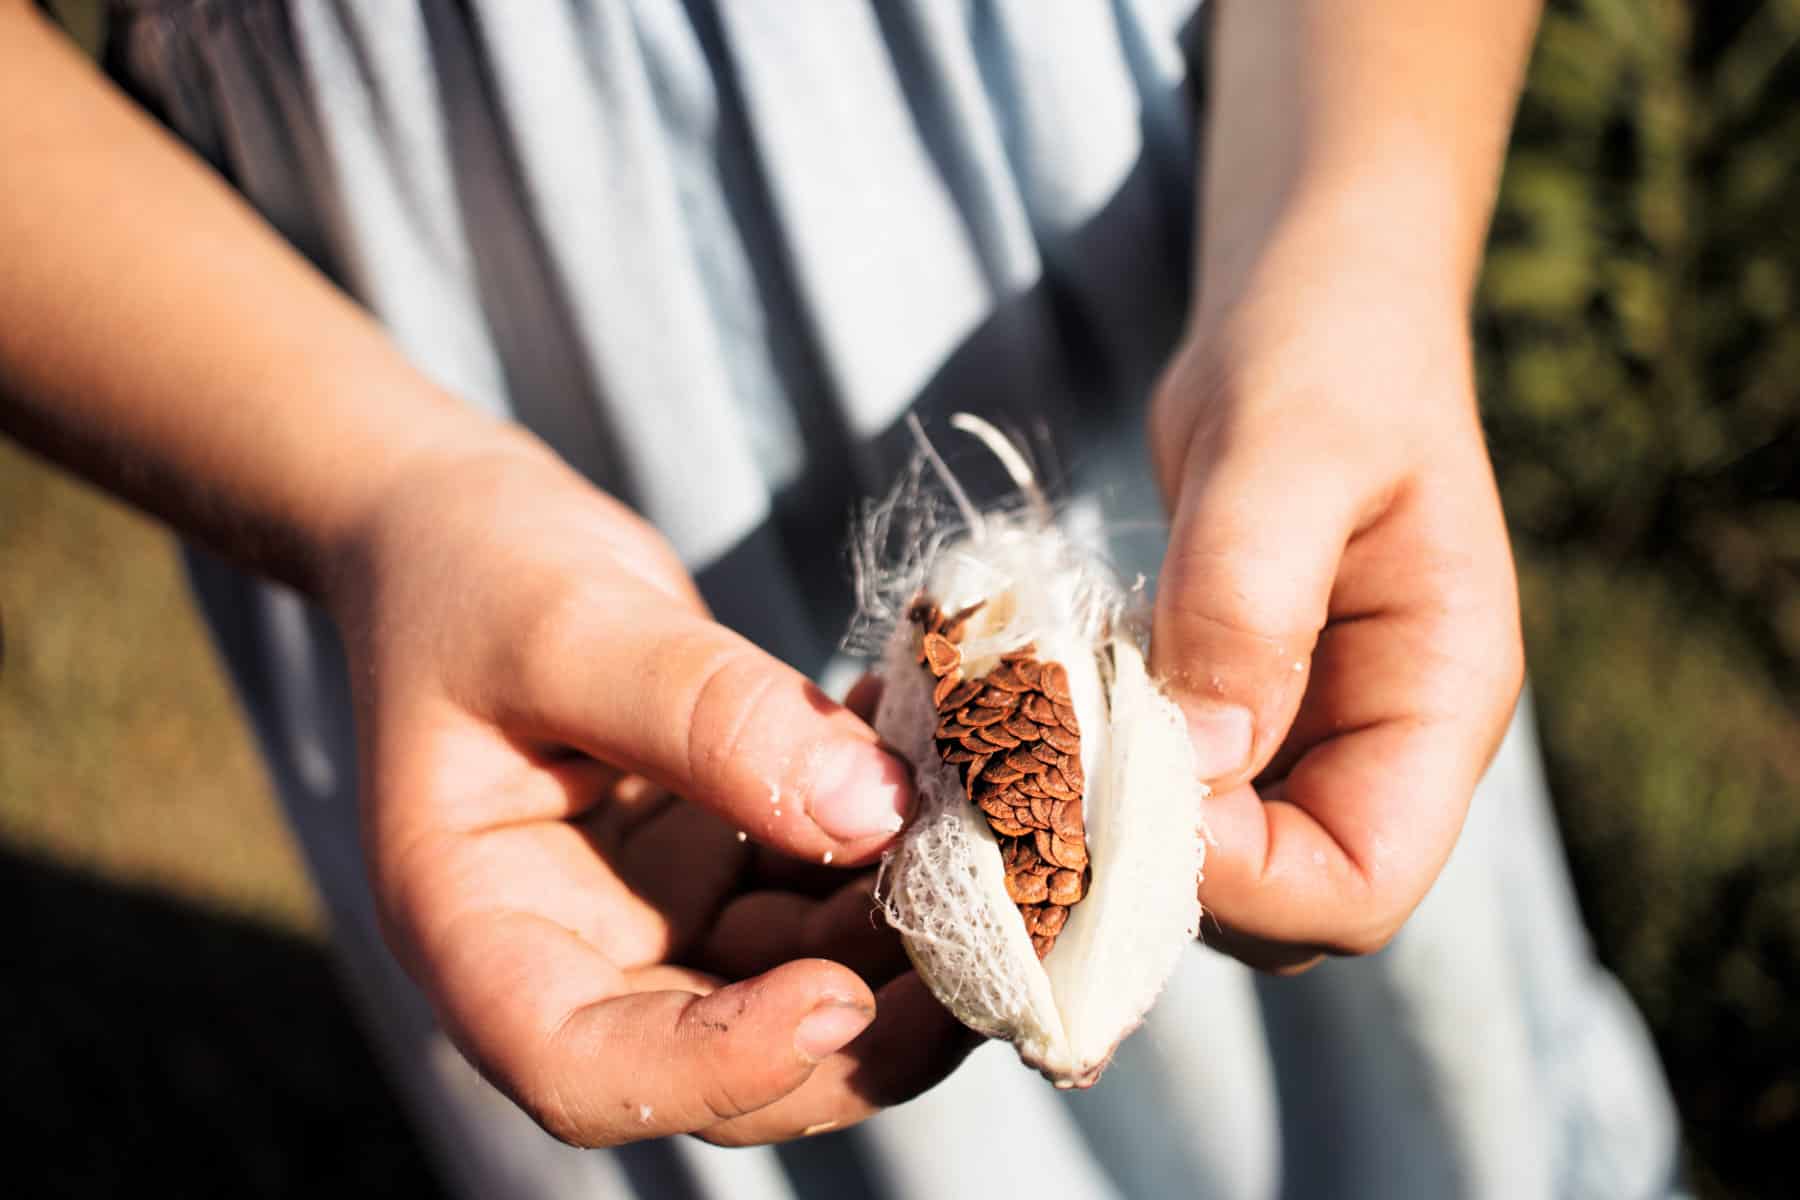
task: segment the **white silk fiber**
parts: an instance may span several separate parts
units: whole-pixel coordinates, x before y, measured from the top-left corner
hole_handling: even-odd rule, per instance
[[[951,503],[927,490],[924,462],[937,460],[926,445],[920,461],[885,502],[868,509],[854,552],[862,614],[849,644],[879,651],[884,687],[874,727],[913,767],[919,802],[915,819],[884,863],[877,894],[918,970],[940,1001],[972,1029],[1014,1042],[1023,1060],[1063,1087],[1094,1083],[1122,1038],[1139,1024],[1198,929],[1197,877],[1204,851],[1200,806],[1204,796],[1180,711],[1150,680],[1123,618],[1124,595],[1103,558],[1067,536],[1032,486],[1028,504],[977,512],[937,463]],[[1043,963],[1038,960],[1019,911],[1008,896],[998,840],[935,745],[933,679],[919,661],[920,633],[908,611],[922,595],[947,613],[975,607],[960,632],[961,671],[979,679],[1006,653],[1030,644],[1039,660],[1063,664],[1081,731],[1085,821],[1093,881]]]

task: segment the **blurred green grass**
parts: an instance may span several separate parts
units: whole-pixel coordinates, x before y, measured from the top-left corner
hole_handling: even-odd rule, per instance
[[[1677,1092],[1696,1185],[1709,1196],[1789,1196],[1800,1127],[1800,316],[1800,0],[1554,0],[1533,62],[1476,313],[1484,414],[1517,545],[1533,685],[1564,836],[1598,951],[1646,1011]],[[22,979],[64,973],[78,984],[8,990],[17,1011],[0,1010],[0,1062],[49,1064],[43,1045],[91,1045],[94,1078],[133,1100],[128,1127],[169,1148],[144,1179],[180,1178],[211,1152],[208,1179],[244,1178],[271,1195],[322,1179],[320,1160],[363,1162],[384,1193],[430,1185],[330,984],[318,913],[160,530],[0,445],[0,607],[6,638],[0,681],[0,877],[16,921],[4,951]],[[83,1134],[83,1094],[47,1066],[24,1080],[65,1098],[40,1162],[55,1163],[85,1144],[101,1172],[56,1191],[112,1195],[144,1160]],[[282,1014],[277,1050],[231,1024],[195,1020],[217,1003]],[[159,1096],[175,1097],[170,1115],[218,1136],[166,1139],[153,1125]],[[167,1054],[143,1049],[164,1028],[186,1031]],[[13,1128],[45,1129],[42,1112],[10,1115]],[[45,1014],[88,1012],[60,1026]],[[127,935],[155,929],[155,947]]]
[[[0,620],[4,620],[5,656],[0,682],[0,841],[121,882],[154,886],[171,894],[310,935],[321,929],[318,910],[213,653],[182,582],[171,539],[153,524],[94,491],[56,474],[9,443],[0,442]]]
[[[1598,952],[1645,1009],[1680,1103],[1695,1181],[1705,1195],[1792,1195],[1800,1123],[1800,413],[1800,0],[1554,0],[1544,21],[1521,108],[1475,315],[1485,420],[1521,563],[1529,662],[1561,825]]]
[[[183,1195],[435,1195],[436,1185],[339,991],[316,902],[180,576],[171,538],[146,520],[0,442],[0,909],[7,917],[0,943],[0,1125],[9,1130],[8,1180],[23,1196],[119,1196],[153,1186]]]

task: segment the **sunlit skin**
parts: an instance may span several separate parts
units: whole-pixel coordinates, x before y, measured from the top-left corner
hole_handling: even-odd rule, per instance
[[[662,537],[567,469],[526,433],[482,418],[417,375],[377,326],[69,49],[24,0],[0,0],[0,162],[20,165],[0,194],[0,427],[245,564],[311,594],[341,627],[357,696],[368,860],[390,943],[470,1058],[553,1134],[589,1146],[682,1131],[729,1143],[767,1141],[852,1123],[941,1079],[971,1044],[868,922],[867,867],[909,806],[904,768],[881,751],[863,719],[712,621]],[[1188,706],[1219,794],[1209,807],[1208,940],[1271,968],[1381,945],[1440,869],[1519,685],[1511,567],[1473,407],[1463,317],[1534,5],[1426,0],[1339,3],[1227,3],[1216,34],[1198,296],[1187,334],[1153,402],[1151,460],[1177,517],[1158,602],[1154,661]],[[1252,711],[1248,729],[1204,707],[1221,701]]]
[[[1215,839],[1201,890],[1208,941],[1266,969],[1296,969],[1327,953],[1364,953],[1381,947],[1414,909],[1450,854],[1476,782],[1498,744],[1521,687],[1522,658],[1511,557],[1476,412],[1466,316],[1535,4],[1314,3],[1224,4],[1218,12],[1199,229],[1198,291],[1185,336],[1152,401],[1149,456],[1174,518],[1156,606],[1151,662],[1181,698],[1216,793],[1206,812]]]

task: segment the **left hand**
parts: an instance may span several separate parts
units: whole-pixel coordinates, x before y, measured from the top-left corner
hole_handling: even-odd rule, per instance
[[[1502,737],[1523,680],[1515,578],[1494,480],[1481,436],[1461,297],[1349,266],[1333,273],[1266,271],[1227,304],[1204,308],[1162,381],[1151,412],[1151,456],[1175,519],[1157,599],[1151,663],[1184,707],[1212,796],[1204,812],[1217,845],[1208,856],[1201,898],[1209,915],[1207,940],[1262,969],[1300,970],[1325,953],[1364,954],[1384,946],[1423,897],[1452,851],[1475,786]]]

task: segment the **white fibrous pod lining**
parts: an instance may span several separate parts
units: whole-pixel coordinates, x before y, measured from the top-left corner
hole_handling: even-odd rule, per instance
[[[1205,797],[1181,712],[1147,675],[1141,646],[1123,628],[1124,596],[1102,558],[1062,532],[1030,479],[1020,480],[1030,504],[976,513],[922,437],[923,457],[935,464],[960,514],[960,524],[927,492],[918,465],[891,498],[870,510],[855,552],[862,605],[862,645],[873,650],[878,630],[884,688],[875,727],[913,765],[919,803],[914,821],[884,861],[878,895],[922,977],[948,1009],[973,1029],[1014,1042],[1022,1058],[1061,1086],[1085,1086],[1095,1080],[1122,1039],[1138,1025],[1199,929],[1196,889],[1205,846],[1201,807]],[[971,800],[956,767],[940,758],[932,677],[920,663],[921,636],[908,611],[923,598],[947,613],[980,606],[958,631],[959,670],[978,681],[1006,655],[1027,646],[1038,660],[1062,664],[1081,731],[1082,806],[1093,879],[1086,896],[1070,908],[1061,933],[1040,963],[1022,915],[1008,894],[999,841]],[[964,421],[992,448],[1001,436],[978,421]],[[1026,469],[1011,448],[1001,456],[1017,480]]]
[[[1048,1046],[1064,1040],[1046,978],[1035,957],[1017,911],[1006,896],[997,841],[966,796],[954,768],[939,759],[931,735],[937,721],[928,683],[916,660],[916,635],[908,628],[897,632],[883,665],[884,688],[875,726],[914,766],[918,808],[905,837],[884,862],[878,891],[889,922],[903,934],[909,956],[936,996],[964,1023],[986,1035]]]
[[[1098,1071],[1121,1039],[1139,1024],[1198,931],[1201,911],[1196,892],[1206,847],[1201,806],[1207,793],[1197,777],[1191,744],[1181,712],[1148,678],[1139,649],[1127,640],[1111,643],[1110,740],[1104,774],[1090,785],[1089,837],[1097,871],[1090,897],[1073,911],[1064,937],[1073,941],[1068,956],[1046,961],[1078,1070]]]

